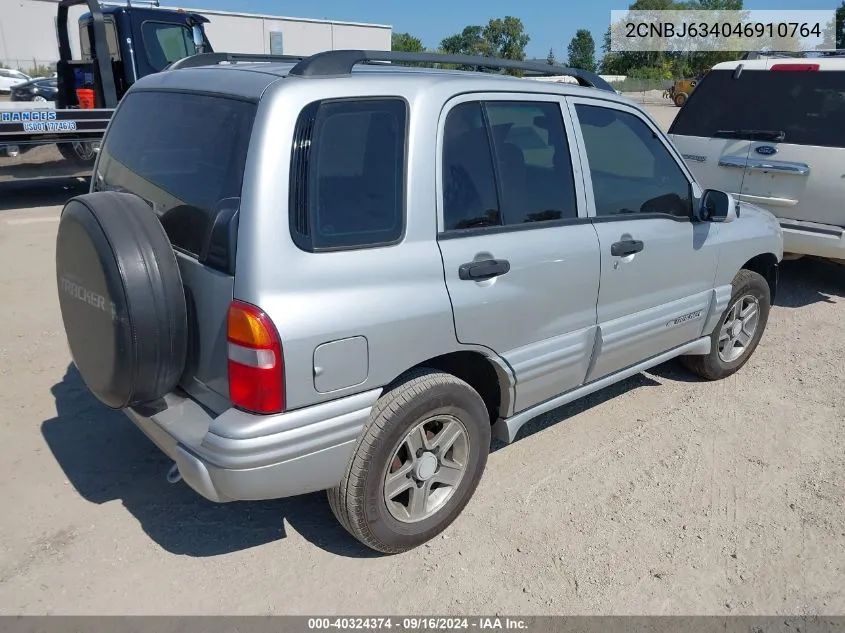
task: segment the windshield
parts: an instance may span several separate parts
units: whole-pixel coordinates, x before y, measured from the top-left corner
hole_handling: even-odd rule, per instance
[[[789,71],[745,70],[734,80],[732,70],[711,71],[695,89],[686,104],[681,108],[670,130],[670,134],[703,137],[739,138],[818,146],[845,147],[845,71]]]

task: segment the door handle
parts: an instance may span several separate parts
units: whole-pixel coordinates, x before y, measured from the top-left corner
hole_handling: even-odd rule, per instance
[[[624,257],[640,252],[644,249],[644,243],[639,240],[624,240],[611,244],[611,253],[613,256]]]
[[[807,176],[810,172],[810,166],[806,163],[783,161],[779,161],[731,156],[722,156],[718,162],[718,166],[725,167],[744,169],[751,171],[761,171],[774,172]]]
[[[510,269],[510,265],[509,261],[500,259],[492,259],[465,263],[459,267],[459,278],[462,280],[480,281],[493,278],[507,273]]]

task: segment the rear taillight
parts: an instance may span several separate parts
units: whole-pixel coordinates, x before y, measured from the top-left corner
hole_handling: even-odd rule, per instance
[[[277,413],[283,411],[285,406],[284,379],[284,368],[281,344],[277,331],[269,317],[256,306],[233,300],[229,308],[227,324],[228,356],[228,374],[230,399],[235,407],[257,413]]]
[[[812,63],[804,64],[793,64],[773,64],[770,69],[773,71],[792,71],[796,72],[809,71],[819,71],[821,65]]]

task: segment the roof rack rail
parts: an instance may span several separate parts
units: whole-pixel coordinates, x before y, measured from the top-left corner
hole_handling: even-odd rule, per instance
[[[484,68],[516,69],[542,76],[569,76],[575,78],[581,85],[614,92],[610,84],[596,74],[589,71],[558,66],[535,62],[529,62],[491,57],[429,53],[414,53],[390,51],[360,50],[333,50],[315,54],[305,58],[294,66],[288,75],[304,77],[320,77],[351,74],[353,67],[360,63],[371,63],[386,62],[448,64]]]
[[[166,67],[166,70],[174,70],[207,66],[217,65],[223,62],[233,63],[242,62],[300,62],[306,58],[302,56],[253,54],[241,53],[212,52],[214,53],[203,53],[189,56],[176,61]]]
[[[804,58],[809,56],[826,57],[845,57],[845,49],[815,49],[817,50],[795,51],[749,51],[744,53],[741,59],[746,60],[752,60],[766,58],[787,58],[791,57]]]

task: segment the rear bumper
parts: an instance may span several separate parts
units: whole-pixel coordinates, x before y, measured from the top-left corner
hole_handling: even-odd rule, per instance
[[[293,496],[328,489],[340,482],[360,433],[381,390],[373,390],[333,401],[273,416],[257,416],[231,408],[216,418],[194,400],[177,394],[168,394],[165,407],[155,412],[129,409],[124,412],[178,467],[183,480],[200,495],[214,502],[270,499]]]
[[[845,230],[841,227],[810,222],[806,222],[788,219],[781,219],[780,222],[783,234],[784,246],[784,253],[819,256],[823,258],[840,259],[845,259]]]

